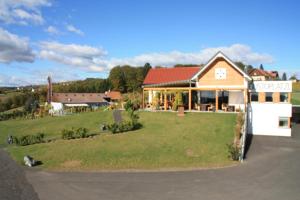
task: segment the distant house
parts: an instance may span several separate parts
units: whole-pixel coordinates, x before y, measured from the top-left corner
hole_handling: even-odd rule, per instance
[[[104,93],[56,93],[52,91],[52,84],[51,79],[52,78],[48,77],[48,90],[47,99],[48,103],[50,103],[52,107],[51,112],[61,112],[64,108],[65,107],[86,107],[97,108],[97,107],[109,105],[114,104],[118,102],[122,99],[121,93],[118,91],[108,91]]]
[[[253,80],[258,81],[275,80],[279,78],[279,75],[277,71],[264,71],[266,70],[256,69],[257,68],[253,69],[249,72],[249,74]]]

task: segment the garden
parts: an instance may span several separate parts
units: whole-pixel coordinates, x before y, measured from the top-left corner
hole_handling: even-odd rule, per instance
[[[89,112],[74,115],[70,115],[58,117],[52,117],[48,116],[32,120],[26,119],[20,119],[4,121],[0,122],[0,145],[4,147],[17,162],[22,163],[24,155],[30,155],[44,164],[39,167],[49,170],[107,170],[130,169],[150,169],[173,168],[196,168],[219,167],[231,165],[237,163],[228,158],[228,145],[233,141],[237,116],[236,114],[200,113],[189,113],[182,117],[178,117],[176,112],[134,112],[134,115],[138,115],[138,122],[143,126],[138,128],[134,128],[130,131],[118,131],[119,134],[112,134],[112,131],[102,129],[104,124],[112,126],[114,124],[113,111],[101,111]],[[8,134],[19,139],[25,136],[25,141],[32,139],[35,144],[27,145],[8,145],[6,141]],[[123,121],[130,123],[132,119],[136,120],[137,116],[131,118],[129,113],[123,110],[122,114]]]

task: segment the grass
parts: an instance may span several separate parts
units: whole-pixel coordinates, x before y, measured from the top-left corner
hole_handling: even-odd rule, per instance
[[[43,162],[42,168],[53,170],[104,170],[127,169],[148,169],[169,168],[202,167],[216,167],[229,165],[233,163],[228,157],[226,144],[232,142],[234,134],[234,129],[236,114],[196,113],[190,113],[183,117],[178,117],[175,113],[153,112],[140,112],[140,120],[144,127],[135,131],[119,134],[103,133],[93,138],[69,140],[57,140],[53,142],[20,147],[21,146],[6,146],[7,151],[19,162],[22,162],[23,156],[28,154]],[[100,123],[112,121],[112,112],[90,112],[71,116],[59,117],[49,117],[33,120],[13,120],[0,122],[0,136],[1,142],[5,140],[7,134],[19,135],[32,134],[39,132],[43,132],[50,137],[60,137],[60,132],[63,128],[78,127],[83,127],[88,128],[91,132],[98,133]]]
[[[293,83],[293,90],[292,97],[291,101],[293,105],[300,105],[300,82],[296,82],[298,83]]]
[[[292,93],[292,97],[291,101],[293,105],[300,105],[300,92],[294,92]]]

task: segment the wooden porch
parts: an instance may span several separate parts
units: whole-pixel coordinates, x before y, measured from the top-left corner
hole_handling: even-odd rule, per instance
[[[248,93],[247,89],[241,88],[207,88],[185,87],[166,87],[152,88],[143,88],[142,103],[142,108],[150,110],[164,110],[162,111],[172,110],[175,99],[175,95],[179,92],[183,94],[183,106],[185,107],[185,111],[194,112],[198,111],[201,112],[237,112],[244,111],[248,102]],[[239,99],[239,104],[235,104],[228,101],[231,97],[238,92],[240,96],[242,93],[242,99]],[[209,95],[203,98],[203,94]],[[224,98],[224,93],[226,94]]]

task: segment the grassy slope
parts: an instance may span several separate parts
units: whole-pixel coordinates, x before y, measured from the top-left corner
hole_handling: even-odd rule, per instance
[[[141,120],[144,126],[142,129],[136,131],[114,135],[106,133],[93,138],[72,140],[67,141],[63,140],[44,144],[39,144],[22,147],[10,146],[8,150],[14,158],[20,162],[25,154],[29,154],[38,159],[43,161],[43,167],[50,169],[73,169],[77,170],[86,169],[118,169],[141,168],[145,169],[183,167],[199,167],[222,166],[233,163],[227,159],[227,151],[226,144],[231,142],[233,138],[235,115],[231,114],[197,113],[192,113],[188,114],[184,117],[179,117],[174,113],[160,113],[140,112]],[[112,121],[112,112],[93,112],[72,116],[51,118],[49,117],[37,120],[12,121],[0,122],[0,126],[1,142],[10,131],[16,135],[34,133],[38,131],[42,131],[51,136],[59,136],[60,130],[66,127],[86,127],[93,132],[97,132],[100,122]]]
[[[293,105],[300,105],[300,84],[299,82],[297,83],[293,83],[293,89],[292,98],[291,100]]]

